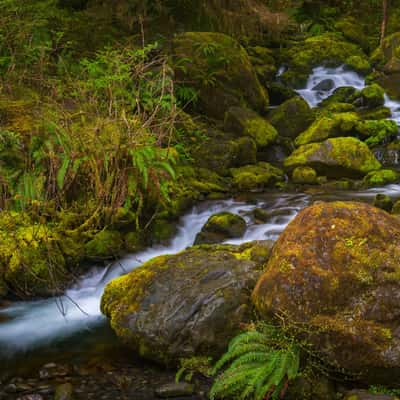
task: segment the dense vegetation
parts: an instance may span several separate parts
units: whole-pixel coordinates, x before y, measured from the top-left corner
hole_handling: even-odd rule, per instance
[[[95,262],[99,263],[167,241],[174,235],[176,222],[185,210],[203,199],[215,200],[267,189],[297,191],[365,188],[399,181],[398,161],[393,155],[400,154],[399,128],[387,106],[387,96],[400,101],[400,0],[391,0],[35,0],[0,0],[0,300],[33,299],[62,293]],[[315,209],[309,232],[328,214],[327,227],[344,228],[340,238],[320,230],[316,241],[323,237],[331,264],[318,264],[327,254],[315,252],[314,236],[293,224],[294,241],[288,250],[283,245],[290,232],[282,235],[271,257],[271,244],[255,244],[239,247],[219,245],[225,240],[241,237],[247,228],[245,219],[223,212],[209,218],[190,249],[176,255],[156,258],[131,273],[108,284],[101,305],[119,338],[143,357],[175,367],[181,354],[184,368],[197,358],[208,363],[210,354],[216,359],[231,338],[230,346],[212,371],[216,378],[210,398],[275,399],[286,397],[289,383],[304,378],[308,383],[319,374],[332,375],[381,384],[388,365],[397,371],[390,340],[397,335],[391,319],[365,311],[381,285],[397,285],[397,240],[400,234],[395,217],[354,205],[338,204],[334,210],[325,205]],[[321,66],[353,71],[366,78],[364,88],[341,87],[312,107],[295,91],[305,85],[314,68]],[[186,331],[173,321],[166,328],[170,342],[180,340],[186,344],[167,347],[153,311],[158,309],[164,323],[175,308],[187,313],[187,322],[193,317],[192,308],[186,309],[152,291],[162,286],[185,306],[189,303],[212,305],[214,314],[208,311]],[[306,291],[294,290],[308,279],[307,288],[323,280],[323,295],[332,296],[325,302]],[[352,301],[334,299],[349,292],[339,272],[348,261],[351,272],[344,268],[345,282],[352,282]],[[140,312],[146,313],[147,333],[129,326]],[[386,198],[375,205],[399,215],[400,205]],[[301,293],[311,311],[300,318],[306,307],[291,304],[293,292]],[[357,323],[348,327],[349,304],[358,303]],[[287,335],[284,329],[297,319],[308,328]],[[356,348],[365,353],[368,343],[375,358],[348,356]],[[271,216],[260,209],[251,217],[258,224]],[[370,215],[374,223],[359,221],[360,232],[353,223],[363,213]],[[301,363],[300,343],[307,343],[308,358]],[[224,324],[225,333],[220,340],[221,326],[214,327],[210,314]],[[324,280],[332,263],[338,261],[329,283]],[[217,283],[228,269],[232,280]],[[375,273],[377,263],[386,267],[381,275]],[[307,399],[317,394],[312,387],[303,397]],[[319,91],[330,92],[328,78]],[[340,336],[338,347],[327,341]],[[191,375],[209,370],[194,367]],[[305,267],[304,275],[298,277],[294,271]],[[279,314],[285,306],[293,315]],[[288,290],[288,299],[275,303]],[[297,243],[310,239],[309,248]],[[178,289],[173,284],[181,281],[186,283]],[[243,323],[250,329],[240,334]]]

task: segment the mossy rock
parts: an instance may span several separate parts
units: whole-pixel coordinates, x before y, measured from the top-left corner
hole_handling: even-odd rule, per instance
[[[293,89],[285,85],[280,82],[273,82],[268,85],[268,91],[270,99],[270,102],[272,106],[277,106],[290,99],[298,96],[298,93]]]
[[[373,108],[381,106],[383,106],[385,102],[384,95],[385,93],[383,88],[379,85],[375,83],[372,84],[368,86],[367,86],[361,91],[360,96],[362,101],[362,105],[369,108]]]
[[[326,33],[321,35],[311,37],[302,42],[297,44],[289,49],[286,53],[285,60],[289,66],[288,70],[282,74],[281,78],[286,83],[299,87],[305,83],[309,75],[314,67],[321,65],[336,67],[342,64],[348,64],[350,58],[357,56],[367,61],[367,58],[360,47],[352,43],[345,41],[341,35],[330,33]]]
[[[368,138],[364,141],[370,146],[374,146],[382,143],[386,143],[393,139],[397,137],[399,130],[396,122],[391,120],[365,120],[357,122],[356,131],[363,136]]]
[[[305,130],[314,120],[314,114],[307,102],[299,96],[296,96],[288,100],[270,112],[268,118],[271,123],[277,130],[280,136],[287,137],[294,139],[299,134]]]
[[[63,238],[52,227],[45,224],[33,221],[29,215],[21,212],[11,212],[1,211],[0,216],[0,284],[3,296],[9,289],[14,293],[22,297],[48,296],[60,294],[71,279],[61,245]]]
[[[299,146],[311,143],[324,141],[329,138],[351,135],[354,131],[354,130],[359,120],[358,114],[350,112],[348,113],[343,113],[331,114],[328,116],[323,115],[316,119],[310,127],[299,135],[295,140],[295,145]]]
[[[391,212],[392,214],[396,215],[400,215],[400,200],[397,200],[393,205]]]
[[[109,230],[105,229],[95,234],[93,238],[85,244],[85,250],[87,258],[100,259],[106,259],[115,258],[120,255],[123,247],[123,239],[121,233],[117,231]]]
[[[377,194],[375,197],[373,205],[376,207],[389,212],[392,210],[393,205],[393,201],[390,196],[389,196],[385,194]]]
[[[345,17],[338,20],[335,24],[335,29],[341,32],[344,36],[348,40],[355,43],[361,47],[364,51],[369,52],[370,48],[370,43],[368,39],[368,36],[359,20],[358,20],[353,17]]]
[[[357,91],[354,87],[348,86],[344,86],[336,89],[334,91],[330,96],[322,101],[319,105],[321,108],[325,108],[332,105],[334,103],[345,103],[349,104],[352,103],[357,92]]]
[[[260,258],[257,248],[265,247],[262,241],[239,246],[221,245],[193,247],[175,255],[161,256],[151,260],[128,274],[113,280],[107,285],[101,300],[101,310],[110,320],[111,326],[121,340],[145,358],[164,364],[176,364],[180,358],[205,355],[210,356],[218,356],[225,351],[229,340],[239,332],[243,323],[249,322],[251,317],[250,292],[260,275],[260,270],[269,255],[263,250],[264,256]]]
[[[238,168],[232,168],[230,172],[233,178],[233,187],[240,191],[259,191],[269,187],[274,187],[276,183],[285,181],[285,175],[283,171],[276,167],[275,167],[268,163],[264,162],[260,162],[255,165],[251,165]]]
[[[334,178],[343,177],[362,177],[372,171],[380,169],[381,165],[370,150],[366,144],[355,138],[349,137],[341,137],[339,138],[332,138],[320,143],[315,143],[304,145],[295,150],[284,162],[284,166],[287,170],[292,171],[298,167],[307,166],[315,169],[319,175],[323,175]]]
[[[377,171],[373,171],[367,174],[364,178],[364,182],[369,186],[382,186],[391,183],[398,182],[400,178],[400,174],[396,171],[388,169],[382,169]]]
[[[268,319],[277,314],[281,317],[286,327],[300,328],[299,334],[310,343],[315,352],[333,367],[355,375],[371,384],[395,383],[400,377],[400,354],[398,350],[400,345],[398,311],[400,307],[400,301],[397,295],[400,289],[400,220],[384,211],[364,203],[340,202],[320,202],[302,210],[288,226],[278,239],[266,268],[253,293],[253,301],[262,318]]]
[[[364,390],[359,390],[355,389],[345,393],[344,398],[344,400],[399,400],[398,396],[388,394],[380,393],[371,393],[370,391]]]
[[[224,122],[224,129],[228,132],[233,132],[241,136],[250,136],[256,143],[258,148],[266,147],[271,144],[277,139],[278,135],[276,130],[268,121],[261,117],[256,113],[250,110],[238,107],[232,107],[226,112]]]
[[[235,164],[238,167],[251,164],[255,164],[257,161],[257,144],[254,139],[250,137],[246,136],[239,138],[236,142],[238,146],[238,152]]]
[[[220,212],[222,213],[215,214],[210,217],[197,235],[194,243],[197,245],[202,244],[213,244],[220,243],[227,239],[236,238],[243,236],[247,228],[246,221],[241,216],[227,212]]]
[[[292,180],[294,183],[301,184],[317,184],[318,182],[318,177],[316,172],[313,168],[307,167],[299,167],[295,168],[292,174]]]
[[[262,113],[266,111],[269,103],[268,94],[259,81],[255,70],[246,51],[236,40],[222,33],[210,32],[186,32],[175,37],[172,42],[173,66],[178,80],[196,88],[199,92],[198,99],[198,105],[203,112],[212,117],[222,119],[226,111],[233,106],[245,106]]]
[[[351,69],[361,74],[365,75],[371,72],[371,66],[369,62],[365,57],[357,56],[350,56],[346,61],[346,65]]]
[[[390,108],[383,106],[382,107],[378,107],[374,109],[366,110],[359,110],[358,112],[361,118],[361,119],[368,120],[376,120],[389,119],[392,115]]]

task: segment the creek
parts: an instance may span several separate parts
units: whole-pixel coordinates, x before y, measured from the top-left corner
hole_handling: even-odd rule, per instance
[[[126,273],[152,258],[159,255],[176,253],[192,245],[196,235],[210,216],[218,212],[227,211],[239,214],[245,218],[249,228],[243,237],[228,242],[234,244],[238,244],[254,240],[277,239],[279,235],[301,209],[317,200],[359,200],[371,202],[377,193],[384,193],[396,198],[400,198],[400,184],[360,191],[339,191],[326,193],[317,187],[305,193],[273,191],[257,194],[250,194],[239,199],[205,202],[198,205],[180,219],[176,235],[169,244],[152,247],[136,254],[128,255],[117,262],[101,267],[95,266],[61,297],[42,300],[14,302],[0,309],[0,369],[0,387],[2,374],[9,376],[22,370],[35,370],[45,363],[62,361],[75,362],[91,356],[100,350],[106,358],[121,356],[125,352],[121,348],[100,311],[100,300],[105,286],[111,279]],[[342,67],[336,68],[327,68],[319,67],[314,69],[304,89],[297,91],[313,108],[322,100],[330,96],[335,89],[342,86],[351,86],[361,90],[365,85],[364,79],[359,75]],[[385,105],[392,110],[392,119],[400,125],[400,103],[393,101],[386,97]],[[259,225],[253,218],[252,211],[256,208],[266,209],[270,216],[268,222]],[[328,91],[313,90],[319,83],[328,79],[333,81]]]

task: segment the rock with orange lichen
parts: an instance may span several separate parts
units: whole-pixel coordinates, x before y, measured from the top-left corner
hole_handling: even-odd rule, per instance
[[[275,246],[265,272],[259,280],[253,293],[253,301],[260,314],[267,319],[279,313],[288,324],[298,328],[307,338],[316,351],[333,365],[369,379],[369,382],[384,383],[400,377],[400,220],[379,209],[366,204],[354,202],[319,202],[301,211],[282,234]]]

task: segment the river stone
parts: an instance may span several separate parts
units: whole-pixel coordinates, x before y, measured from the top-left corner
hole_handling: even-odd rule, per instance
[[[390,384],[400,379],[400,220],[384,211],[364,203],[339,201],[330,203],[319,202],[301,211],[289,225],[277,241],[263,275],[258,282],[253,294],[254,304],[264,319],[279,314],[287,325],[307,328],[303,332],[319,355],[336,368],[342,368],[353,374],[359,374],[370,383]]]
[[[335,85],[335,82],[331,79],[324,79],[312,88],[313,91],[329,91],[333,89]]]
[[[251,317],[250,294],[260,274],[260,269],[268,258],[271,242],[250,242],[241,246],[221,245],[192,247],[178,254],[156,257],[128,274],[113,280],[107,286],[101,300],[101,310],[110,320],[111,326],[121,340],[145,358],[166,364],[175,364],[180,358],[204,355],[218,356],[225,351],[229,341],[240,329],[241,324],[249,321]]]
[[[213,215],[210,217],[197,235],[195,240],[195,244],[211,244],[220,243],[229,238],[235,238],[243,236],[247,228],[246,221],[239,215],[228,212],[222,212]]]
[[[158,397],[165,398],[177,397],[190,396],[193,394],[194,390],[194,385],[188,383],[182,382],[179,382],[175,383],[171,383],[163,385],[156,389],[155,392]]]
[[[349,137],[341,137],[337,138],[332,138],[320,143],[312,143],[301,146],[292,153],[284,162],[284,167],[292,172],[295,168],[302,166],[307,166],[316,170],[318,174],[334,178],[347,177],[361,177],[372,171],[380,169],[381,165],[366,144],[355,138]]]

